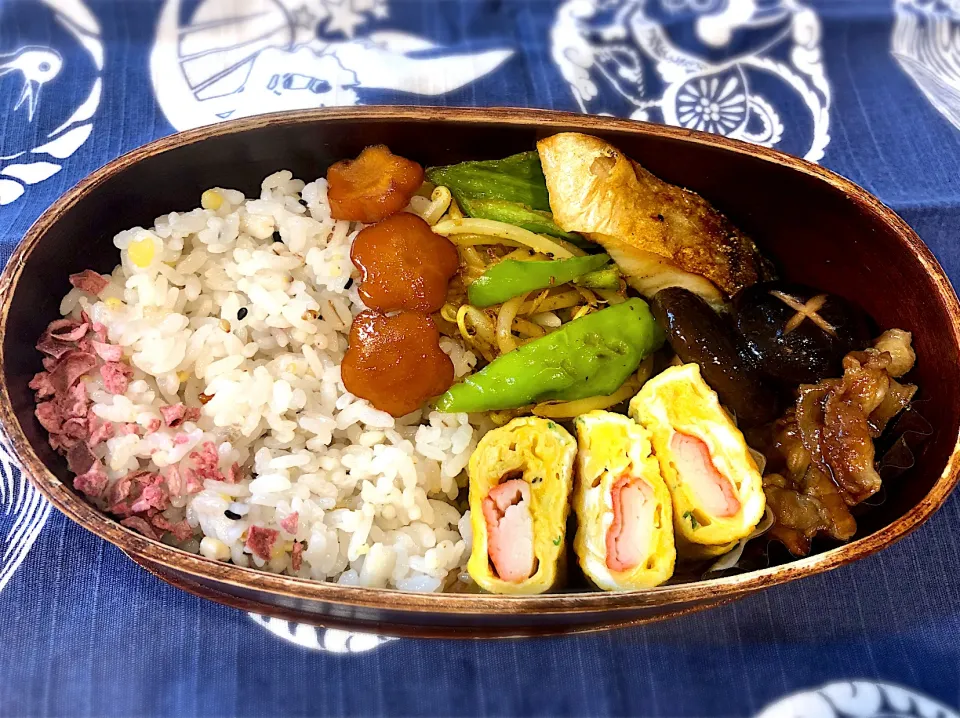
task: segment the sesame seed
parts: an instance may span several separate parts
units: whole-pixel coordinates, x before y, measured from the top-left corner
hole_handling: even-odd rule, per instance
[[[242,307],[238,310],[237,317],[238,320],[242,320],[246,317],[248,313],[248,309],[246,307]]]

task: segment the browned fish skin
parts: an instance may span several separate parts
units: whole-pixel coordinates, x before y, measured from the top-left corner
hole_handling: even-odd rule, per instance
[[[765,272],[763,262],[753,242],[699,195],[663,181],[607,143],[594,137],[577,133],[563,133],[540,141],[538,146],[547,182],[554,219],[563,230],[583,233],[604,246],[627,273],[631,273],[631,260],[635,260],[639,276],[649,275],[642,267],[650,266],[650,254],[656,255],[677,269],[706,278],[728,296],[757,282]]]

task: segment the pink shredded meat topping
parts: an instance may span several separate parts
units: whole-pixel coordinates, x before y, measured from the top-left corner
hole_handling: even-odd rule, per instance
[[[89,435],[88,442],[92,448],[114,436],[115,430],[113,423],[103,421],[90,411],[88,418],[88,431]]]
[[[74,287],[94,295],[98,295],[109,285],[109,280],[102,275],[92,270],[87,269],[79,273],[70,275],[69,280]]]
[[[291,554],[291,566],[294,571],[299,571],[302,564],[302,557],[304,546],[300,541],[294,541]]]
[[[256,526],[251,526],[248,531],[248,535],[245,546],[252,553],[265,561],[270,560],[273,546],[278,538],[279,532],[273,529]]]
[[[196,465],[195,469],[198,476],[216,480],[220,480],[222,475],[219,469],[219,455],[213,443],[209,441],[202,443],[199,451],[191,452],[189,456],[193,459]]]
[[[200,419],[201,411],[199,407],[187,407],[181,403],[170,405],[160,407],[160,411],[166,424],[171,428],[176,428],[186,421],[196,421]]]
[[[282,519],[279,523],[280,527],[289,534],[296,534],[298,529],[299,520],[299,516],[298,512],[293,512]]]
[[[175,496],[180,495],[183,491],[184,483],[179,468],[175,463],[168,468],[166,479],[168,489],[171,496]]]
[[[201,415],[200,407],[186,407],[182,404],[161,407],[162,420],[155,417],[143,428],[137,423],[114,424],[94,414],[84,379],[99,371],[105,390],[114,394],[124,394],[134,373],[132,367],[122,361],[122,348],[107,342],[107,328],[82,312],[82,321],[66,318],[54,321],[47,328],[36,347],[43,353],[44,371],[37,373],[28,384],[37,397],[36,417],[48,433],[51,446],[66,456],[69,469],[75,474],[74,488],[122,519],[121,524],[157,541],[167,531],[180,543],[193,537],[194,530],[185,519],[174,523],[162,513],[170,507],[170,496],[201,492],[205,478],[234,483],[240,479],[240,467],[235,462],[224,477],[219,468],[220,458],[213,442],[207,442],[190,455],[196,467],[182,470],[174,463],[163,474],[144,470],[132,471],[111,484],[105,466],[92,449],[118,434],[146,434],[160,430],[164,423],[174,428],[186,421],[198,421]],[[73,286],[97,294],[109,281],[90,271],[71,276]],[[253,545],[269,553],[278,532],[261,529],[264,533],[252,532]],[[180,432],[172,438],[175,445],[190,442],[188,434]]]
[[[43,398],[55,395],[55,390],[49,372],[45,371],[36,374],[27,386],[37,392],[37,398]]]
[[[133,371],[131,367],[121,362],[106,362],[100,369],[100,373],[104,383],[104,388],[109,392],[113,394],[124,394],[127,390]]]
[[[184,470],[184,477],[186,485],[187,494],[192,494],[200,492],[203,488],[203,482],[194,469],[188,468]]]
[[[164,510],[169,506],[169,494],[165,485],[163,476],[159,474],[150,474],[150,482],[142,487],[139,498],[131,504],[130,509],[132,513],[138,513],[145,512],[151,509]]]
[[[122,347],[101,341],[95,340],[90,343],[94,351],[100,358],[107,362],[119,362],[122,358]]]
[[[87,471],[77,476],[74,480],[74,489],[81,491],[91,498],[102,498],[107,485],[108,477],[102,464],[97,460],[91,465]]]

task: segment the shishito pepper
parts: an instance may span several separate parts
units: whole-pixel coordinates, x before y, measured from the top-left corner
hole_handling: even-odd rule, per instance
[[[499,160],[465,162],[454,165],[428,168],[426,172],[428,179],[435,184],[448,187],[459,202],[465,197],[469,199],[488,199],[519,203],[535,210],[550,211],[549,199],[538,153],[531,150]]]
[[[621,275],[619,269],[615,266],[610,266],[593,271],[580,277],[575,280],[575,285],[589,289],[614,290],[618,290],[621,285]]]
[[[461,194],[457,198],[460,208],[469,217],[493,220],[517,226],[532,232],[565,239],[579,246],[590,247],[597,246],[585,240],[578,234],[563,231],[554,221],[550,212],[531,209],[519,203],[496,199],[472,199]]]
[[[607,254],[600,254],[556,260],[532,261],[504,260],[492,266],[468,286],[468,297],[471,304],[480,307],[491,306],[528,292],[557,286],[574,280],[606,265],[611,260]]]
[[[469,217],[493,220],[524,228],[532,232],[558,237],[584,247],[596,246],[577,234],[564,231],[553,221],[544,177],[537,152],[524,152],[500,160],[463,162],[455,165],[428,168],[426,172],[428,179],[435,184],[448,187],[462,210]]]
[[[437,410],[444,412],[474,412],[517,408],[536,402],[550,400],[570,401],[593,396],[610,395],[637,369],[642,360],[661,346],[665,338],[663,330],[656,324],[646,302],[636,298],[574,320],[554,332],[499,357],[479,372],[452,387],[438,399]]]

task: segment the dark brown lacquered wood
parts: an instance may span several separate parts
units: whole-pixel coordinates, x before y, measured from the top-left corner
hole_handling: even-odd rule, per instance
[[[775,151],[688,130],[607,118],[529,110],[363,107],[336,108],[240,119],[163,138],[109,163],[58,200],[31,228],[0,277],[0,420],[12,449],[41,492],[71,519],[117,546],[157,576],[192,593],[242,609],[318,624],[370,629],[403,635],[458,636],[538,635],[616,627],[674,616],[726,602],[762,589],[835,568],[878,551],[911,532],[939,508],[957,482],[960,469],[960,304],[941,267],[916,234],[895,214],[858,186],[820,167]],[[106,272],[118,261],[111,239],[119,229],[148,224],[160,214],[197,207],[202,190],[219,184],[258,194],[260,179],[282,167],[307,180],[321,176],[332,161],[357,155],[364,146],[384,142],[395,152],[426,165],[499,157],[532,148],[537,139],[566,129],[591,133],[609,140],[662,178],[701,193],[750,235],[777,263],[787,279],[811,284],[857,302],[883,326],[913,331],[919,363],[910,378],[920,384],[924,414],[937,430],[919,452],[914,470],[888,486],[886,502],[861,516],[855,541],[800,560],[737,576],[624,594],[570,593],[531,597],[443,594],[426,595],[350,587],[262,573],[187,554],[131,532],[86,503],[70,489],[65,462],[48,447],[45,433],[33,417],[33,398],[26,384],[41,364],[33,345],[68,288],[67,275],[88,267]]]

